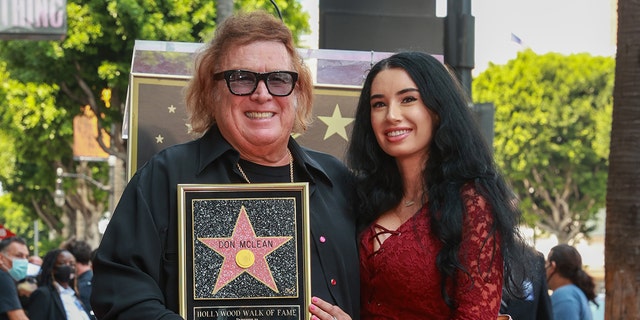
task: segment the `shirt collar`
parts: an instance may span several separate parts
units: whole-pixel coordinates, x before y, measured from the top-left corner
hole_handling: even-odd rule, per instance
[[[60,293],[61,294],[75,295],[75,291],[69,286],[68,288],[65,288],[55,281],[53,281],[54,286],[57,288]]]
[[[197,142],[198,143],[199,155],[198,174],[202,173],[208,165],[228,152],[233,152],[234,161],[238,161],[239,157],[239,153],[224,139],[217,126],[213,125]],[[311,158],[299,144],[290,136],[288,145],[293,157],[296,162],[304,164],[303,169],[305,174],[310,178],[310,182],[315,183],[315,178],[320,177],[327,180],[330,184],[334,184],[324,169],[318,162]]]

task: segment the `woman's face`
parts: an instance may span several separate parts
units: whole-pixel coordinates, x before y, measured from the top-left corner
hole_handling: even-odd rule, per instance
[[[435,124],[435,114],[426,107],[415,84],[405,70],[398,68],[384,70],[377,74],[372,82],[370,99],[371,115],[371,124],[378,143],[385,152],[396,159],[417,158],[421,160],[426,160],[429,146],[432,140]]]
[[[55,265],[53,271],[55,279],[60,282],[67,282],[71,279],[75,278],[75,274],[76,262],[75,257],[68,251],[62,251],[57,257]],[[62,279],[59,279],[60,271],[64,267],[70,267],[70,273],[67,280],[67,276],[63,276]]]
[[[74,257],[70,252],[66,251],[62,251],[58,256],[56,260],[56,266],[58,266],[67,265],[75,268],[76,264],[76,261]]]

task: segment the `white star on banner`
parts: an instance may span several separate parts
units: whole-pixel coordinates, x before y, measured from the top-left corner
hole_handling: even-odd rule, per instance
[[[331,117],[323,116],[318,116],[318,118],[328,126],[327,130],[324,136],[324,140],[326,140],[334,134],[338,134],[346,141],[348,141],[346,130],[346,126],[353,122],[355,118],[346,117],[342,117],[339,105],[337,103]]]

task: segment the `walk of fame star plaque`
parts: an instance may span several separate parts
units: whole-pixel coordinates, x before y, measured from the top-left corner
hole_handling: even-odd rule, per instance
[[[178,185],[179,215],[179,229],[180,315],[186,319],[200,320],[251,319],[259,320],[278,319],[288,320],[309,319],[307,308],[311,298],[310,281],[308,183],[275,183],[268,184]]]

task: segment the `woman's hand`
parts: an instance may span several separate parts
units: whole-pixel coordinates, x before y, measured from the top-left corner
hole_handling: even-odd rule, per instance
[[[312,315],[312,320],[351,320],[351,317],[347,314],[339,307],[331,304],[317,297],[312,297],[312,303],[309,307],[309,311]]]

